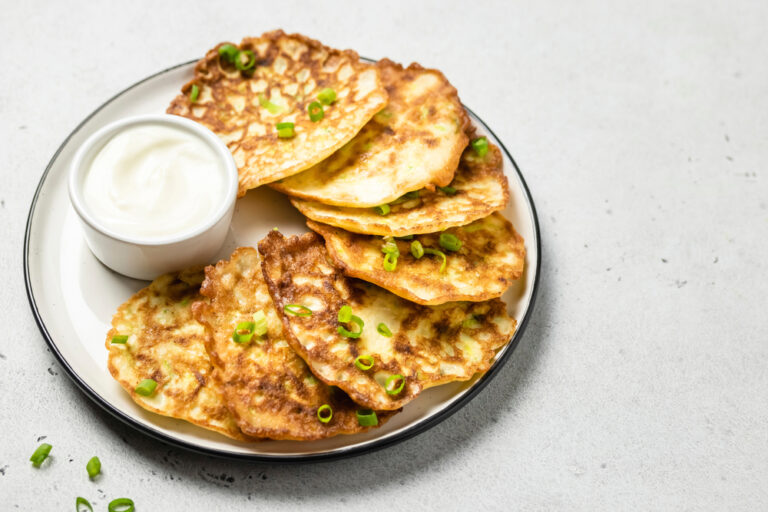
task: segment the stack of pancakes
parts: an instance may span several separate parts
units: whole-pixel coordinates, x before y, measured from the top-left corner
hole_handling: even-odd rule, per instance
[[[239,169],[240,195],[265,184],[289,196],[292,204],[307,217],[311,232],[287,238],[275,230],[258,243],[258,249],[243,247],[216,265],[161,276],[119,308],[107,337],[110,372],[141,406],[154,412],[186,420],[243,441],[262,438],[310,440],[363,431],[383,423],[427,387],[468,379],[489,368],[497,351],[509,341],[517,325],[499,296],[524,272],[524,241],[500,212],[510,200],[500,150],[477,136],[455,90],[441,72],[412,64],[406,68],[386,59],[374,64],[362,63],[355,52],[334,50],[306,37],[275,31],[256,38],[217,45],[195,66],[195,75],[167,111],[200,122],[218,134],[230,147]],[[237,327],[257,319],[266,333],[237,343]],[[144,378],[158,383],[151,395],[134,391]],[[307,112],[316,108],[321,97],[322,119],[311,119]],[[290,137],[279,133],[278,123],[293,123]],[[244,56],[239,66],[226,50],[234,47]],[[128,338],[126,343],[111,343],[115,336]]]

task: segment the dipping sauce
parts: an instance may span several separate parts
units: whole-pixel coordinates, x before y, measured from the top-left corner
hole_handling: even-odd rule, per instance
[[[205,140],[186,130],[159,124],[148,124],[127,128],[110,139],[96,155],[85,173],[82,192],[85,206],[101,225],[119,235],[150,241],[170,238],[189,233],[211,221],[226,199],[227,187],[226,170],[214,150]]]

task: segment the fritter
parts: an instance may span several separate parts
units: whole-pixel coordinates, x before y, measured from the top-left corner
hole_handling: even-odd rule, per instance
[[[337,228],[311,221],[307,223],[310,228],[323,236],[330,256],[346,275],[368,281],[384,288],[401,297],[423,305],[435,305],[453,301],[481,301],[501,296],[509,286],[522,275],[525,258],[524,241],[507,219],[497,212],[465,226],[450,228],[442,232],[412,236],[408,240],[386,239],[377,236],[356,234]],[[387,246],[396,249],[398,255],[385,262]],[[441,252],[430,254],[430,249]]]
[[[229,43],[221,43],[208,52],[196,65],[194,78],[182,87],[181,94],[174,99],[166,112],[190,118],[210,128],[229,146],[239,170],[239,196],[244,195],[247,190],[301,172],[328,157],[354,137],[373,115],[386,105],[387,95],[376,67],[362,62],[354,51],[328,48],[319,42],[298,34],[289,35],[279,30],[266,33],[260,37],[243,39],[239,46]],[[293,123],[293,136],[289,130],[279,133],[279,123]],[[316,102],[314,114],[322,113],[322,119],[312,121],[309,108]]]
[[[286,238],[274,230],[258,244],[263,257],[263,272],[290,344],[307,363],[318,378],[347,392],[354,401],[369,408],[385,410],[399,408],[413,399],[424,389],[448,382],[466,380],[490,367],[496,351],[509,341],[516,328],[516,321],[507,314],[505,304],[498,299],[481,302],[458,302],[435,306],[417,305],[371,284],[346,277],[330,258],[319,235],[312,233]]]
[[[406,68],[387,59],[376,63],[389,96],[388,105],[368,123],[352,141],[330,157],[304,172],[272,184],[275,189],[290,195],[331,205],[357,207],[372,207],[389,202],[408,192],[426,187],[443,186],[450,184],[468,139],[465,132],[469,125],[469,120],[454,88],[440,71],[426,69],[415,63]]]
[[[331,387],[314,377],[305,363],[296,353],[285,339],[281,320],[275,310],[262,274],[260,257],[254,248],[238,248],[228,260],[206,268],[206,277],[200,293],[208,300],[194,304],[194,315],[209,330],[206,345],[214,365],[220,372],[224,396],[242,431],[251,436],[275,439],[311,440],[364,431],[369,428],[359,424],[356,413],[359,408],[343,391]],[[318,410],[325,405],[330,406],[332,413],[331,421],[323,422],[318,418]],[[239,342],[235,340],[239,328],[253,328],[250,338],[246,332],[240,333]],[[378,413],[379,425],[391,416],[392,412]],[[266,327],[266,333],[258,335],[259,325]],[[321,417],[327,412],[327,407],[320,411]]]

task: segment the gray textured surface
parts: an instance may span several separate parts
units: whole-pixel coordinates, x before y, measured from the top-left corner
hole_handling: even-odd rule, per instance
[[[108,498],[133,496],[140,510],[292,510],[303,504],[315,510],[360,510],[363,501],[387,510],[456,509],[551,509],[764,510],[768,508],[768,328],[765,321],[768,289],[768,39],[766,2],[559,2],[515,3],[419,2],[323,4],[229,2],[217,8],[194,2],[14,2],[2,0],[0,64],[0,269],[5,280],[0,292],[0,509],[71,510],[76,494],[90,497],[102,511]],[[116,423],[76,389],[48,351],[29,312],[22,277],[23,226],[36,184],[53,151],[84,116],[123,87],[170,65],[193,58],[221,39],[235,39],[276,27],[303,32],[336,47],[350,47],[367,56],[418,62],[444,70],[467,103],[494,128],[522,167],[540,211],[544,251],[541,288],[534,316],[513,360],[475,401],[433,430],[385,451],[344,461],[301,466],[274,466],[220,461],[171,449]],[[54,446],[52,464],[35,471],[26,460],[44,435]],[[83,467],[93,453],[101,456],[105,473],[97,483],[88,482]]]

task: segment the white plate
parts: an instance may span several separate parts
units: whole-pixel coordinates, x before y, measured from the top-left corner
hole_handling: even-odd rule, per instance
[[[124,117],[142,114],[162,113],[183,84],[192,78],[194,61],[166,70],[140,81],[112,98],[85,119],[62,144],[45,170],[31,205],[26,229],[24,267],[28,297],[41,332],[66,371],[84,392],[115,417],[160,440],[182,447],[219,456],[260,460],[302,460],[339,457],[373,450],[406,439],[440,422],[469,401],[498,371],[517,345],[531,312],[537,287],[540,262],[540,247],[538,223],[532,199],[518,168],[502,144],[482,121],[470,111],[470,115],[479,132],[503,149],[505,171],[510,183],[511,201],[504,213],[525,240],[527,253],[525,271],[522,278],[504,296],[510,312],[519,321],[519,327],[510,343],[500,351],[492,368],[482,376],[467,382],[450,384],[427,390],[383,426],[366,433],[311,442],[273,441],[241,443],[184,422],[148,412],[136,405],[109,373],[104,342],[112,316],[118,306],[147,283],[118,275],[102,265],[87,248],[67,194],[66,178],[71,159],[82,142],[92,133],[106,124]],[[303,218],[282,195],[266,187],[251,191],[237,203],[231,230],[220,257],[225,258],[238,246],[253,246],[275,226],[288,235],[307,232]]]

